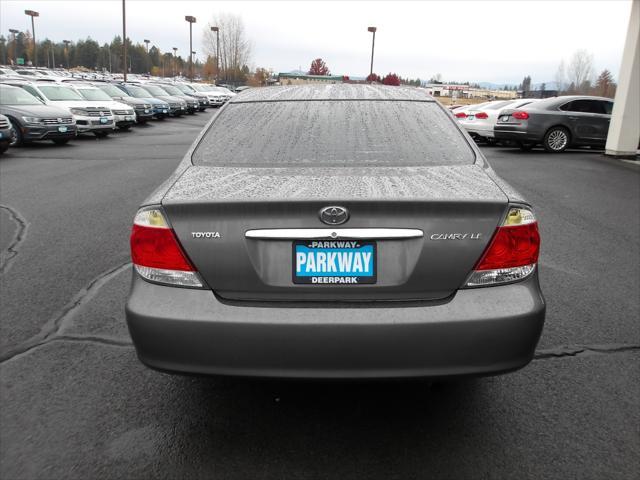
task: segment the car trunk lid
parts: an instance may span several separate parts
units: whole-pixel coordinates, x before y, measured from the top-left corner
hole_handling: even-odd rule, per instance
[[[344,168],[255,168],[190,167],[165,195],[162,204],[181,244],[206,283],[221,297],[232,300],[291,301],[358,301],[435,300],[449,297],[462,285],[484,250],[506,210],[508,198],[479,166]],[[375,282],[364,284],[303,284],[294,282],[294,241],[308,238],[304,229],[326,232],[325,240],[349,240],[355,235],[362,242],[372,241],[375,245]],[[343,225],[327,225],[320,220],[319,211],[324,207],[337,205],[346,208],[351,216]],[[271,238],[247,235],[248,231],[294,229],[294,234]],[[409,229],[415,235],[393,238],[368,229]]]

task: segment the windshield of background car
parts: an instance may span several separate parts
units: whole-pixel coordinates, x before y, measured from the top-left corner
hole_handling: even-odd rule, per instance
[[[196,90],[191,87],[187,85],[183,84],[179,84],[175,86],[177,88],[183,92],[186,93],[192,93]]]
[[[145,85],[145,90],[149,91],[152,95],[153,96],[167,96],[168,94],[167,92],[159,87],[151,85]]]
[[[167,86],[163,85],[162,88],[164,90],[170,94],[173,95],[182,95],[182,93],[178,88],[171,86]]]
[[[42,102],[32,95],[24,90],[17,88],[12,88],[0,87],[0,105],[42,105]]]
[[[92,101],[112,101],[111,97],[101,90],[96,88],[97,89],[80,89],[79,92],[85,99]]]
[[[47,99],[51,101],[72,101],[83,100],[83,97],[79,95],[76,91],[68,87],[55,86],[51,85],[43,85],[38,87]]]
[[[128,86],[127,89],[128,91],[133,97],[138,98],[149,98],[154,96],[151,93],[144,89],[140,87],[132,86]]]
[[[315,167],[426,166],[472,164],[476,160],[473,151],[448,114],[434,102],[413,101],[361,100],[322,100],[318,101],[242,102],[228,104],[211,125],[193,154],[193,161],[195,165],[265,167]]]
[[[117,87],[113,85],[101,85],[98,87],[108,95],[112,97],[126,97],[130,96],[128,94]]]
[[[497,102],[486,106],[486,107],[483,108],[490,110],[494,110],[500,108],[502,108],[513,103],[513,101],[500,101],[502,102]]]

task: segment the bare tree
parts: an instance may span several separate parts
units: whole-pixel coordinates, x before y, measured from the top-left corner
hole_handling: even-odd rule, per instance
[[[556,72],[555,77],[556,89],[561,92],[566,90],[566,74],[565,63],[562,59]]]
[[[203,39],[204,50],[207,54],[214,58],[218,55],[218,63],[219,67],[218,78],[222,78],[227,82],[243,82],[246,76],[243,69],[249,62],[251,53],[251,44],[246,35],[243,22],[241,16],[225,13],[213,17],[208,25],[204,28]],[[217,40],[216,33],[211,30],[211,26],[215,26],[219,28],[220,51],[217,53]]]
[[[568,77],[570,82],[574,84],[576,89],[580,91],[590,85],[590,82],[593,71],[593,55],[583,49],[575,51],[569,64],[568,71]]]

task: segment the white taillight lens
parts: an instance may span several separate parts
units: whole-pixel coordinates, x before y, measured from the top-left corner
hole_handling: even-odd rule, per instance
[[[203,285],[196,270],[182,249],[173,231],[161,210],[157,208],[141,209],[135,217],[130,240],[132,260],[136,270],[141,277],[148,281],[170,285],[190,287],[202,287]]]
[[[466,287],[477,287],[508,283],[524,279],[533,273],[537,263],[540,245],[540,238],[535,217],[531,210],[521,207],[511,207],[503,223],[496,231],[488,246],[466,282]]]

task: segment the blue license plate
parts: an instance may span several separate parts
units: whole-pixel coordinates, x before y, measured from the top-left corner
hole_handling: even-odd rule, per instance
[[[58,126],[58,131],[61,133],[66,133],[68,129],[66,126],[60,126],[59,128]]]
[[[371,241],[341,240],[315,240],[311,241],[293,241],[293,283],[300,284],[349,285],[360,284],[373,284],[377,282],[376,260],[376,243]]]
[[[100,118],[100,123],[102,124],[106,124],[108,123],[108,119],[103,117],[104,118]]]
[[[3,133],[1,131],[0,133],[0,139],[4,138],[3,137]]]

